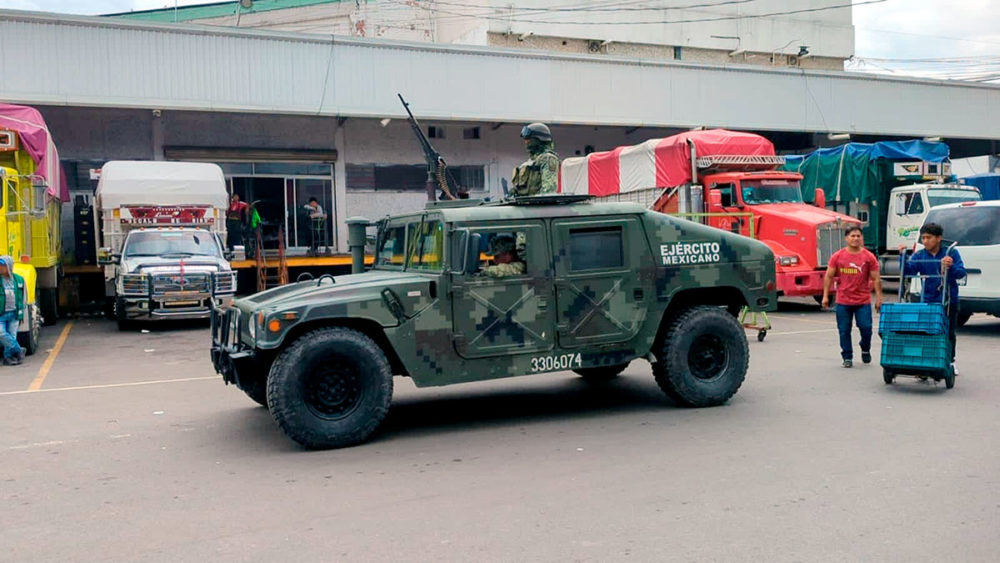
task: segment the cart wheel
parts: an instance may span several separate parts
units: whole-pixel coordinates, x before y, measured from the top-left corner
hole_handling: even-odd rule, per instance
[[[883,367],[883,379],[885,384],[890,385],[894,382],[895,375],[889,370]]]
[[[765,340],[767,333],[767,329],[763,329],[758,331],[757,338],[758,342],[762,342]]]
[[[946,389],[953,389],[955,382],[955,378],[954,369],[949,366],[946,370],[944,378]]]

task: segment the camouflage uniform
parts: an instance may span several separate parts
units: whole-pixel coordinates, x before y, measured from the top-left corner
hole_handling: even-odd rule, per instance
[[[540,123],[533,123],[523,128],[521,135],[527,142],[527,148],[531,158],[515,168],[512,174],[512,180],[513,188],[510,195],[515,196],[529,196],[556,193],[558,183],[559,157],[554,151],[554,147],[548,127]]]
[[[523,275],[526,270],[526,266],[524,262],[517,257],[515,238],[510,236],[502,235],[493,238],[490,243],[490,251],[495,256],[506,253],[511,254],[513,258],[512,262],[503,263],[499,263],[486,267],[481,270],[482,275],[490,277],[499,278],[509,277]]]

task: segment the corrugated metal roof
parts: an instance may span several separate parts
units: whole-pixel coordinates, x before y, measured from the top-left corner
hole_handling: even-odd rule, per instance
[[[57,16],[0,10],[0,98],[17,103],[398,118],[405,115],[395,93],[403,93],[420,119],[490,122],[544,121],[567,124],[680,127],[709,126],[748,130],[840,132],[996,139],[1000,134],[1000,86],[878,77],[849,73],[766,68],[743,65],[720,66],[490,48],[347,38],[188,25],[126,22],[120,19]]]
[[[157,9],[107,14],[104,16],[134,20],[165,22],[188,21],[229,16],[235,16],[239,2],[235,0],[230,0],[225,2],[180,6],[176,8],[168,7]],[[342,0],[255,0],[250,8],[239,8],[242,15],[322,4],[329,4],[340,3]]]

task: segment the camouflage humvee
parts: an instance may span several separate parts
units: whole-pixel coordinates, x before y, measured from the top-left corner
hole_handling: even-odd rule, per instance
[[[590,203],[573,196],[539,196],[504,202],[429,203],[423,212],[387,218],[380,222],[373,268],[366,272],[295,283],[234,301],[234,306],[214,313],[212,359],[217,371],[269,411],[290,438],[309,448],[343,447],[365,441],[381,423],[391,403],[394,375],[410,377],[419,388],[571,369],[589,381],[613,379],[634,359],[649,359],[656,382],[678,404],[697,407],[718,405],[729,399],[743,383],[748,363],[747,339],[735,315],[745,304],[756,310],[773,310],[776,305],[774,256],[764,244],[741,236],[647,210],[633,203]],[[481,275],[490,260],[491,238],[517,241],[513,254],[502,259],[524,262],[500,277]]]

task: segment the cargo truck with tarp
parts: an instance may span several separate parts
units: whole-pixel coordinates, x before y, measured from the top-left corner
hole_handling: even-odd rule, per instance
[[[931,208],[940,205],[980,200],[981,196],[977,189],[953,182],[949,160],[949,147],[944,143],[919,140],[868,143],[850,143],[836,147],[820,149],[805,155],[786,156],[783,170],[802,174],[802,196],[807,201],[815,201],[815,194],[822,193],[828,208],[853,216],[863,222],[863,232],[866,246],[879,257],[883,277],[898,277],[898,245],[917,243],[919,229]]]
[[[586,194],[610,201],[633,201],[659,212],[680,216],[721,229],[755,238],[766,244],[775,255],[778,295],[820,297],[825,269],[831,255],[844,246],[843,228],[859,222],[854,218],[802,201],[799,174],[777,169],[783,162],[768,139],[756,134],[717,129],[686,132],[678,135],[564,160],[560,172],[560,190],[565,193]]]
[[[19,326],[18,339],[28,354],[34,353],[38,345],[39,327],[42,323],[51,324],[57,320],[61,246],[60,219],[62,203],[69,200],[68,189],[62,172],[57,150],[42,116],[35,108],[0,103],[0,210],[0,254],[10,255],[14,260],[14,271],[24,278],[26,290],[24,315]]]

